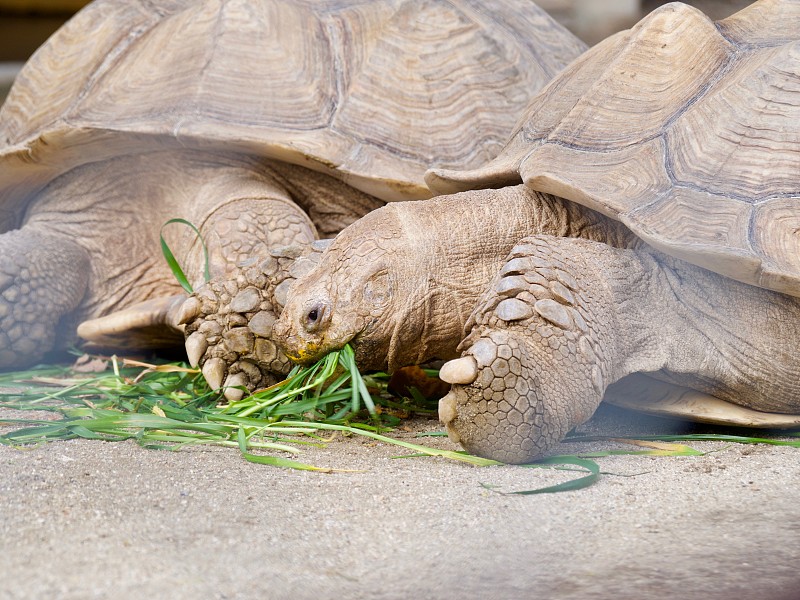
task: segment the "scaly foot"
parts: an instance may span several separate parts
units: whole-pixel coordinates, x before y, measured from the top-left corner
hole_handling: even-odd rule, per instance
[[[49,232],[43,227],[28,226],[0,235],[0,331],[0,370],[25,367],[41,359],[44,354],[58,345],[56,341],[75,341],[75,334],[71,321],[60,322],[80,305],[88,288],[91,271],[90,257],[86,250],[67,237]]]
[[[226,398],[232,401],[240,399],[244,393],[243,389],[251,390],[277,383],[293,366],[272,340],[272,328],[286,301],[286,294],[296,279],[310,270],[317,262],[328,241],[322,240],[304,246],[296,245],[275,249],[265,258],[251,258],[240,264],[240,271],[236,277],[214,279],[195,292],[184,304],[180,320],[186,324],[186,349],[190,364],[194,366],[201,365],[203,374],[213,389],[223,388]]]
[[[605,348],[597,341],[604,339],[608,323],[589,314],[583,290],[601,290],[585,279],[592,265],[574,265],[575,261],[559,251],[565,240],[548,236],[534,236],[524,240],[512,250],[509,260],[477,306],[467,325],[471,332],[461,345],[463,356],[446,364],[439,375],[454,386],[450,393],[440,401],[440,416],[452,438],[473,453],[510,463],[528,462],[548,452],[573,428],[591,417],[602,397],[609,375],[604,358]],[[569,245],[583,245],[584,240],[566,240]]]

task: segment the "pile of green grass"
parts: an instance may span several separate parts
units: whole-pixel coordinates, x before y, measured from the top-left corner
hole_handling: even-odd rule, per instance
[[[388,376],[381,374],[362,376],[356,367],[351,347],[347,346],[308,368],[296,367],[283,382],[228,404],[218,392],[211,392],[199,371],[180,363],[150,364],[113,357],[106,360],[95,359],[72,367],[42,366],[23,372],[0,374],[0,408],[55,413],[37,418],[1,418],[0,424],[17,428],[0,435],[0,444],[24,448],[42,443],[79,438],[109,441],[134,440],[145,448],[175,450],[194,445],[210,445],[235,448],[247,461],[273,466],[330,472],[336,470],[300,462],[286,456],[298,454],[305,444],[323,445],[332,432],[362,436],[412,451],[405,456],[438,456],[482,466],[502,464],[460,452],[436,449],[390,437],[391,427],[400,422],[393,412],[430,413],[434,409],[417,394],[411,399],[396,398],[387,393]],[[705,434],[701,435],[657,436],[626,441],[647,449],[605,451],[550,457],[525,466],[577,471],[579,477],[557,485],[511,493],[534,494],[582,489],[597,481],[601,472],[595,458],[617,455],[690,456],[703,453],[679,442],[713,440],[731,443],[758,443],[800,446],[800,441]],[[595,441],[608,438],[571,437],[568,441]]]
[[[430,412],[430,408],[391,397],[385,392],[387,376],[379,374],[365,378],[358,373],[350,347],[332,353],[311,367],[294,369],[285,381],[231,403],[209,389],[200,372],[180,363],[154,365],[113,357],[108,360],[108,367],[99,373],[83,373],[71,367],[40,367],[27,371],[0,375],[0,407],[26,411],[50,411],[60,415],[57,419],[2,419],[3,424],[20,427],[0,436],[0,443],[17,447],[59,440],[81,438],[115,441],[133,439],[146,448],[177,450],[188,445],[210,445],[236,447],[251,462],[301,469],[328,470],[292,460],[273,453],[297,454],[302,444],[322,444],[321,433],[335,431],[367,437],[405,447],[421,454],[443,456],[476,464],[487,464],[491,462],[461,453],[439,450],[390,438],[382,434],[398,421],[390,409],[411,408],[418,412]],[[381,395],[377,405],[369,391],[370,387]]]

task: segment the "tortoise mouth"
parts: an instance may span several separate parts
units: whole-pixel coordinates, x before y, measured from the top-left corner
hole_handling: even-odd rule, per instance
[[[309,339],[302,336],[290,336],[280,342],[281,348],[286,356],[294,363],[306,366],[314,364],[332,352],[339,351],[345,347],[348,343],[353,344],[354,341],[358,334],[338,339],[332,341],[325,334],[317,339]],[[353,347],[354,352],[358,358],[357,346],[357,342]]]
[[[285,355],[293,362],[302,365],[310,365],[317,361],[328,352],[322,352],[320,346],[316,344],[306,344],[301,347],[290,349],[284,346],[282,349]]]

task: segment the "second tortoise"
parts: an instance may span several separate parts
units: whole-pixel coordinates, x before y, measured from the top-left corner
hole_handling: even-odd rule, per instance
[[[572,63],[533,100],[515,137],[495,161],[473,172],[435,171],[427,178],[433,188],[453,195],[381,208],[345,229],[322,256],[318,266],[294,286],[275,332],[289,357],[306,362],[350,342],[364,368],[394,368],[435,358],[454,359],[440,373],[454,388],[440,403],[440,416],[451,436],[471,452],[507,462],[526,462],[552,450],[569,430],[589,419],[602,399],[713,422],[785,428],[800,425],[800,239],[797,234],[800,223],[800,2],[763,0],[716,24],[694,8],[675,2],[656,10],[631,29],[602,42]],[[662,381],[642,386],[641,373]]]

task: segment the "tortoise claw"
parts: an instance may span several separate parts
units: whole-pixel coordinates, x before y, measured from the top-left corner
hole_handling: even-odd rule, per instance
[[[249,379],[245,373],[241,372],[233,374],[227,376],[224,386],[224,395],[228,402],[236,402],[240,400],[244,397],[245,393],[242,388],[247,388],[249,383]]]
[[[469,355],[449,361],[442,366],[438,377],[447,383],[467,385],[473,383],[477,377],[478,373],[478,367],[475,358]]]
[[[182,305],[178,314],[178,325],[183,325],[188,323],[198,316],[201,311],[201,304],[199,299],[194,296],[190,296]]]
[[[208,342],[205,335],[198,331],[194,331],[186,340],[185,345],[189,363],[193,368],[198,366],[208,347]]]
[[[218,390],[222,385],[226,369],[225,362],[218,358],[213,358],[207,361],[206,361],[202,368],[202,373],[209,385],[214,390]]]
[[[439,420],[446,426],[448,437],[454,443],[459,444],[461,441],[460,437],[456,430],[450,424],[456,420],[458,415],[457,408],[457,401],[456,397],[453,393],[449,393],[439,400],[438,411]]]

